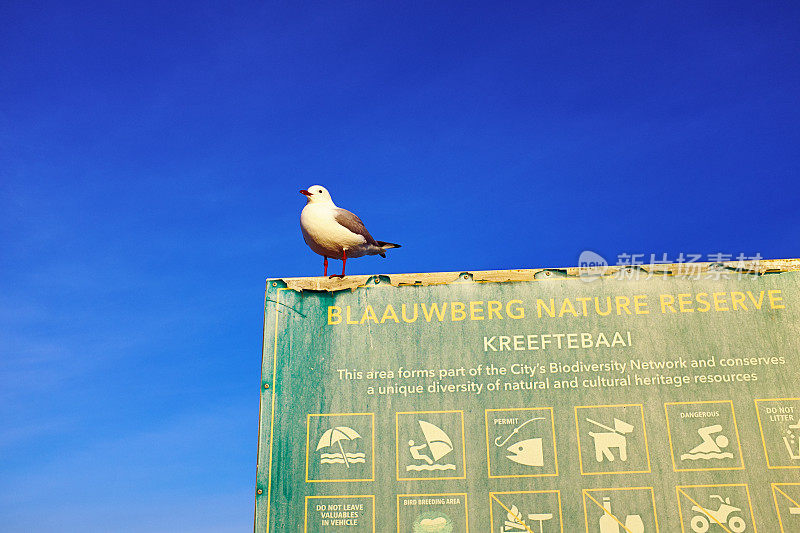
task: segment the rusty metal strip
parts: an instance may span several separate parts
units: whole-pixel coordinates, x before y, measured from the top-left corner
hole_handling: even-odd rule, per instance
[[[277,278],[268,281],[281,282],[289,289],[297,291],[317,291],[334,292],[344,290],[352,290],[369,285],[377,285],[387,283],[393,286],[405,286],[412,285],[425,286],[452,283],[461,280],[498,283],[575,278],[594,274],[588,269],[579,267],[568,267],[564,268],[546,268],[480,271],[372,275],[357,275],[340,278],[311,277]],[[735,261],[718,263],[708,262],[659,264],[651,265],[617,265],[607,267],[600,277],[607,278],[623,273],[638,271],[645,275],[662,276],[699,275],[724,271],[756,275],[796,271],[800,271],[800,259],[774,259],[770,260],[741,262]]]

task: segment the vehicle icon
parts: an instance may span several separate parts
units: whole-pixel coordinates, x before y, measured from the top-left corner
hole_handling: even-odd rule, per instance
[[[711,511],[697,505],[692,506],[692,511],[696,513],[691,519],[690,524],[693,532],[698,533],[704,533],[708,531],[712,522],[717,525],[726,525],[732,533],[741,533],[745,531],[746,527],[746,523],[742,517],[734,514],[742,511],[742,509],[731,505],[730,498],[724,498],[718,495],[711,495],[710,499],[717,499],[721,502],[719,508],[715,511]]]

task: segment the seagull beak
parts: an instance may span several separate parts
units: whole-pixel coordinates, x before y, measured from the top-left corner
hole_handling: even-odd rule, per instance
[[[304,195],[310,197],[312,195],[309,191],[305,190],[300,190],[299,192]]]

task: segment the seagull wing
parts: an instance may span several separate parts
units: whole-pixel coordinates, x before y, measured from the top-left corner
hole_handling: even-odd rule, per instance
[[[337,223],[343,226],[353,233],[363,236],[368,244],[379,246],[379,245],[367,230],[363,223],[358,216],[351,212],[340,208],[336,208],[334,217]]]

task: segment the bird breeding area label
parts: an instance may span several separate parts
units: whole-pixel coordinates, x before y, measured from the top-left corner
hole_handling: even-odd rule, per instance
[[[799,532],[800,523],[800,261],[763,261],[756,269],[737,265],[665,265],[657,270],[614,268],[597,278],[577,269],[347,277],[337,280],[306,278],[268,280],[266,293],[255,521],[255,532],[418,533],[516,533]]]

